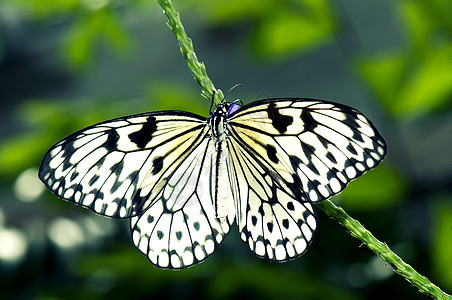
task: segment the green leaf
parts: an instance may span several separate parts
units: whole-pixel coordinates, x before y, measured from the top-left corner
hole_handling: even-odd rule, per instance
[[[436,110],[449,102],[452,95],[452,43],[441,49],[429,51],[425,57],[420,61],[418,66],[410,75],[406,83],[401,88],[397,97],[398,101],[394,101],[394,109],[395,113],[402,115],[408,114],[417,115]]]
[[[298,0],[290,2],[280,6],[277,10],[270,11],[258,28],[253,38],[252,45],[257,54],[264,57],[273,58],[280,58],[284,57],[288,54],[312,50],[324,45],[330,41],[335,29],[335,22],[327,1]]]
[[[289,12],[284,12],[271,18],[267,21],[262,23],[253,38],[252,46],[255,51],[260,56],[277,58],[292,53],[312,50],[324,45],[330,41],[333,30],[333,21],[325,16],[302,16]]]
[[[69,32],[66,39],[67,41],[64,48],[64,55],[66,59],[70,66],[74,67],[79,67],[88,63],[91,55],[92,49],[92,35],[91,29],[89,25],[83,22],[79,22],[74,25]]]
[[[356,65],[358,69],[367,81],[371,88],[379,98],[387,110],[394,113],[397,102],[395,98],[398,92],[406,65],[404,54],[400,52],[393,52],[370,58],[361,58],[356,61]]]
[[[418,116],[436,111],[450,105],[452,96],[452,49],[452,22],[449,14],[452,5],[450,1],[437,0],[427,1],[407,0],[396,3],[407,36],[407,44],[403,49],[369,59],[360,60],[358,64],[361,72],[389,112],[395,116],[404,118]]]
[[[102,44],[110,46],[119,54],[126,53],[131,49],[131,41],[127,34],[119,24],[119,18],[114,14],[113,10],[105,8],[106,9],[100,9],[88,14],[83,14],[76,19],[75,23],[67,35],[64,50],[64,54],[71,67],[78,68],[85,66],[91,62],[93,58],[93,51]]]
[[[439,109],[449,103],[452,95],[452,43],[439,49],[425,51],[422,57],[418,57],[415,61],[411,60],[404,54],[398,52],[387,54],[371,59],[360,59],[358,62],[359,69],[388,111],[399,117],[410,117],[425,114]]]
[[[448,0],[429,0],[425,1],[411,0],[402,1],[396,2],[396,6],[401,17],[408,36],[410,37],[414,52],[421,53],[431,48],[445,40],[450,40],[450,33],[452,33],[452,19],[449,14],[452,10],[452,1]]]
[[[430,37],[431,31],[433,30],[434,26],[429,16],[428,11],[424,6],[422,2],[416,1],[401,1],[396,5],[406,25],[405,29],[406,29],[408,34],[411,38],[414,45],[418,50],[425,48],[426,44]]]

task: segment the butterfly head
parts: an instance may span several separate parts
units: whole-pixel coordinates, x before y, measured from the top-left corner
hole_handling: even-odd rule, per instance
[[[214,115],[218,116],[222,115],[221,116],[225,117],[229,116],[240,108],[241,106],[237,104],[238,100],[237,100],[232,103],[228,103],[224,101],[219,104],[218,105],[215,111],[211,111],[210,114],[211,119]]]
[[[211,112],[210,117],[210,123],[213,135],[214,136],[218,138],[222,137],[225,129],[224,126],[225,126],[225,122],[229,115],[230,115],[236,111],[240,108],[240,106],[234,102],[235,103],[228,103],[224,101],[223,101],[218,104],[218,105],[215,111]]]

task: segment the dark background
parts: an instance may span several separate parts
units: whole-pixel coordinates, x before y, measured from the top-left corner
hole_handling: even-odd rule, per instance
[[[191,111],[207,116],[210,102],[199,95],[200,89],[192,78],[173,35],[165,24],[166,20],[155,0],[1,0],[0,5],[0,298],[35,299],[207,298],[316,299],[427,299],[358,241],[317,208],[318,228],[314,241],[304,256],[288,263],[274,264],[255,257],[240,239],[235,226],[221,248],[203,263],[182,271],[159,270],[134,248],[128,231],[128,222],[105,218],[56,198],[36,179],[37,169],[46,150],[63,137],[85,126],[113,117],[153,110],[174,109]],[[174,0],[187,32],[216,87],[226,91],[237,83],[244,85],[227,95],[228,100],[239,98],[246,102],[269,97],[307,97],[325,99],[353,106],[370,118],[386,139],[389,151],[387,158],[379,167],[356,180],[340,195],[332,199],[422,274],[450,293],[452,289],[452,116],[452,0],[402,0],[398,1],[318,0]]]

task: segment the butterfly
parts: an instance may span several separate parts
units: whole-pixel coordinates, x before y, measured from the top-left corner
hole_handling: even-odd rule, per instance
[[[65,138],[50,148],[44,157],[39,172],[39,177],[56,196],[112,218],[129,218],[133,243],[157,268],[182,269],[203,261],[221,245],[235,219],[242,239],[257,256],[276,262],[281,262],[296,258],[304,253],[311,242],[317,225],[313,205],[342,191],[349,182],[378,165],[386,154],[386,143],[371,121],[355,109],[338,103],[304,98],[261,99],[239,107],[237,103],[221,102],[208,118],[184,111],[157,111],[116,118],[87,127]]]

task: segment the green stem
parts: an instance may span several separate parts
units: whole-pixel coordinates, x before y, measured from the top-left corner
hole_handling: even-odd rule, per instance
[[[430,296],[436,299],[452,299],[452,297],[444,292],[430,281],[427,277],[421,275],[416,270],[406,263],[389,248],[387,244],[380,241],[376,238],[358,221],[349,216],[341,207],[337,206],[329,200],[326,200],[318,204],[325,212],[328,216],[337,221],[342,225],[349,230],[351,235],[366,244],[369,249],[376,253],[379,257],[390,265],[396,273],[402,276],[414,286],[418,288],[420,292]]]
[[[318,204],[325,212],[329,216],[337,221],[349,230],[351,235],[363,242],[382,259],[389,264],[393,268],[395,272],[407,279],[410,283],[418,288],[420,292],[431,296],[437,299],[445,299],[452,300],[451,296],[445,293],[438,287],[429,281],[427,277],[421,275],[392,251],[386,244],[377,239],[356,220],[350,217],[342,208],[337,206],[328,199]],[[174,33],[180,46],[181,52],[187,61],[189,67],[195,79],[203,88],[202,95],[207,98],[213,99],[215,105],[223,100],[223,94],[221,90],[216,89],[207,74],[204,64],[198,61],[197,57],[194,51],[192,41],[186,34],[180,19],[179,14],[174,8],[170,0],[157,0],[159,3],[168,19],[168,26]]]
[[[193,44],[191,40],[187,35],[181,22],[179,14],[174,8],[172,2],[169,0],[158,0],[158,2],[163,9],[164,14],[167,16],[168,20],[167,24],[174,33],[179,44],[181,52],[185,58],[188,64],[188,66],[195,79],[202,88],[202,96],[209,99],[213,99],[215,106],[222,101],[224,97],[222,91],[218,89],[216,89],[209,77],[208,77],[205,66],[202,62],[199,62],[193,48]]]

